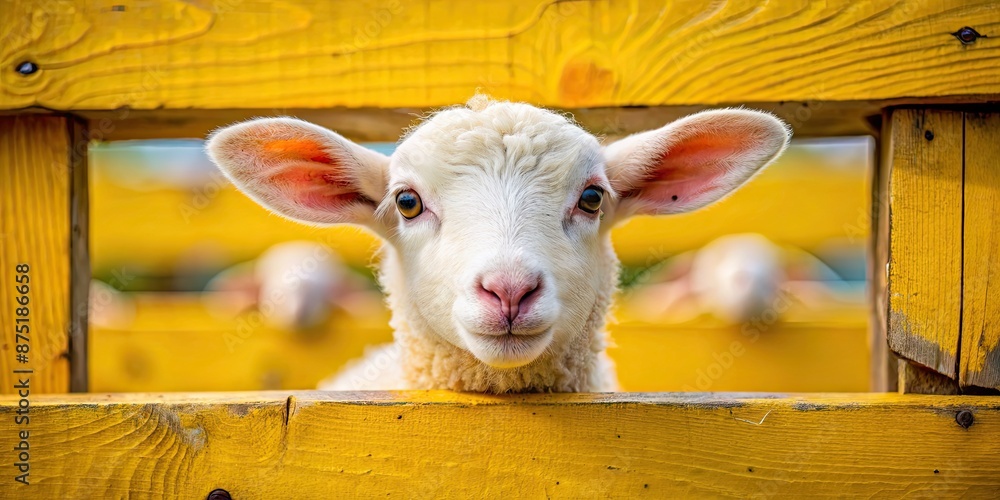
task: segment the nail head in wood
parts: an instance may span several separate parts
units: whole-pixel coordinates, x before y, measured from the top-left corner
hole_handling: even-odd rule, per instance
[[[970,27],[966,26],[951,34],[954,36],[964,45],[969,45],[975,43],[977,39],[986,36],[979,33],[974,29]]]
[[[962,427],[968,429],[974,422],[974,417],[971,411],[965,410],[960,410],[956,415],[955,419],[957,424]]]
[[[227,490],[221,489],[215,489],[208,494],[207,500],[231,500],[231,496]]]
[[[37,64],[31,61],[25,61],[17,64],[16,71],[20,74],[26,76],[36,73],[39,69]]]

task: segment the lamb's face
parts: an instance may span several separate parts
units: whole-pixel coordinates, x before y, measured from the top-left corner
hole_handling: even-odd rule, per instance
[[[467,350],[484,363],[497,367],[513,367],[528,364],[548,349],[584,332],[587,319],[611,292],[610,269],[614,267],[602,229],[602,207],[614,201],[598,140],[559,115],[520,104],[475,111],[463,108],[444,111],[421,126],[399,146],[390,163],[387,195],[382,206],[392,228],[387,236],[401,262],[402,286],[392,290],[405,296],[402,302],[436,335]]]
[[[438,337],[468,351],[484,363],[497,367],[517,367],[531,362],[546,352],[565,348],[573,337],[590,334],[588,322],[600,317],[612,288],[616,263],[606,234],[613,224],[632,215],[680,213],[702,207],[726,195],[779,155],[789,139],[783,124],[768,114],[741,110],[710,111],[693,115],[652,131],[640,133],[601,148],[595,138],[559,115],[524,104],[495,102],[476,97],[469,105],[440,112],[413,132],[389,159],[321,127],[289,118],[269,118],[240,123],[214,133],[207,147],[209,154],[238,188],[267,208],[292,219],[315,225],[349,223],[367,226],[388,242],[384,278],[394,309],[416,334]]]

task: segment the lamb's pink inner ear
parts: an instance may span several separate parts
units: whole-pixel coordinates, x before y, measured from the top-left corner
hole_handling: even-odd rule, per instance
[[[765,113],[737,110],[704,112],[678,121],[659,129],[631,136],[609,146],[606,151],[609,178],[621,197],[621,215],[682,213],[700,208],[718,200],[742,184],[761,168],[778,156],[787,144],[788,135],[783,123]]]
[[[262,174],[269,178],[269,183],[281,192],[281,196],[298,205],[302,209],[309,211],[320,223],[326,220],[331,213],[335,213],[355,203],[374,203],[362,194],[351,180],[347,165],[334,158],[317,143],[309,140],[275,140],[264,144],[266,162]]]
[[[670,147],[648,172],[637,195],[652,212],[663,213],[664,208],[668,212],[680,212],[706,205],[717,199],[711,195],[721,190],[728,191],[733,180],[726,176],[733,173],[726,163],[745,147],[740,143],[738,138],[726,137],[698,137]]]
[[[383,195],[388,158],[357,145],[330,131],[309,123],[289,118],[270,118],[241,123],[221,130],[212,136],[207,145],[208,153],[239,189],[265,207],[277,213],[302,222],[323,224],[352,223],[372,225],[376,201]]]
[[[277,158],[281,158],[297,160],[307,159],[316,162],[329,164],[332,163],[332,159],[327,151],[323,150],[319,144],[314,141],[299,139],[289,139],[287,140],[274,140],[264,143],[264,150]]]

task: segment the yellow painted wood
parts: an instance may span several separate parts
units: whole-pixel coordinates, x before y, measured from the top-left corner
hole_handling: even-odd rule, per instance
[[[189,190],[173,189],[142,191],[119,186],[109,179],[102,162],[111,160],[97,156],[93,159],[95,174],[91,188],[93,265],[96,271],[119,270],[126,262],[131,267],[151,269],[175,269],[198,256],[216,266],[254,258],[271,245],[294,238],[325,242],[348,262],[358,266],[368,264],[379,242],[369,234],[354,227],[312,228],[274,216],[220,179]],[[649,266],[678,253],[700,247],[720,235],[735,232],[759,232],[780,243],[811,249],[836,239],[862,246],[868,235],[866,204],[869,195],[858,159],[865,155],[830,156],[794,146],[788,154],[730,197],[709,208],[694,213],[665,217],[639,217],[614,230],[613,237],[618,255],[626,265]]]
[[[956,379],[961,308],[962,244],[962,192],[963,117],[961,112],[929,110],[894,110],[891,115],[891,131],[887,146],[890,150],[890,235],[888,295],[888,343],[894,353]]]
[[[70,290],[71,262],[71,187],[72,183],[70,125],[66,118],[38,115],[23,115],[15,117],[0,117],[0,185],[4,189],[0,201],[0,331],[0,393],[16,393],[15,383],[29,377],[30,393],[65,392],[70,388],[69,346],[68,335],[72,316]],[[27,284],[26,306],[16,302],[25,300],[17,288]],[[25,354],[29,361],[23,364],[17,360],[17,354]],[[14,373],[15,368],[33,370],[32,374]],[[18,272],[18,265],[26,265],[27,274]],[[27,334],[27,340],[18,337],[18,329]],[[17,322],[18,317],[28,321]]]
[[[640,1],[633,2],[545,1],[454,2],[434,0],[411,3],[398,0],[165,2],[68,0],[42,3],[19,0],[6,2],[0,24],[0,110],[39,106],[62,110],[173,109],[379,107],[434,106],[462,102],[478,89],[504,97],[569,108],[632,105],[674,105],[793,101],[850,101],[900,98],[953,100],[1000,93],[999,46],[991,36],[965,46],[949,34],[966,25],[990,35],[1000,26],[997,3],[988,0],[831,2],[743,0],[723,3]],[[25,60],[37,63],[39,71],[23,76],[14,69]]]
[[[910,496],[994,498],[1000,493],[1000,412],[993,397],[913,396],[891,394],[778,396],[772,395],[658,394],[482,396],[446,392],[364,393],[273,392],[257,393],[42,396],[31,401],[30,485],[7,484],[4,490],[18,497],[47,498],[118,497],[205,498],[212,489],[223,488],[235,498],[468,498],[701,497]],[[9,418],[0,423],[0,440],[7,451],[14,446],[16,428]],[[956,423],[957,411],[971,411],[974,423],[966,429]],[[17,400],[5,395],[0,401],[4,415],[14,411]]]
[[[962,384],[1000,389],[1000,114],[994,113],[985,114],[967,113],[965,117],[965,186],[963,315],[959,380]]]
[[[323,327],[306,334],[281,331],[252,323],[248,314],[232,322],[209,314],[196,294],[156,294],[140,293],[124,295],[136,305],[135,321],[125,329],[91,326],[91,390],[101,392],[217,391],[276,389],[311,389],[317,382],[337,372],[345,363],[362,355],[366,346],[392,341],[387,312],[359,319],[337,314]],[[631,391],[705,391],[858,392],[867,390],[866,313],[863,307],[840,308],[823,313],[792,304],[783,322],[753,326],[745,331],[739,326],[724,325],[707,317],[681,322],[650,322],[637,319],[627,309],[616,313],[617,321],[609,327],[615,345],[608,351],[617,365],[622,388]]]

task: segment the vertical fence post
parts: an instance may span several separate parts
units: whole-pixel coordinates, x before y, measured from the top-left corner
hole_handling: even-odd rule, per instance
[[[0,312],[0,393],[16,393],[26,385],[31,393],[53,393],[87,390],[86,341],[87,296],[89,277],[88,239],[87,155],[86,124],[73,117],[38,114],[0,116],[0,184],[4,192],[0,202]]]
[[[887,112],[883,134],[884,160],[888,182],[883,188],[888,204],[887,249],[886,327],[889,348],[899,357],[898,380],[900,392],[947,394],[1000,390],[1000,250],[1000,233],[997,229],[1000,212],[1000,114],[930,108],[894,109]]]
[[[973,386],[1000,390],[1000,249],[1000,153],[1000,113],[976,113],[966,112],[965,117],[965,151],[963,260],[964,264],[963,315],[959,372],[959,382],[964,386]]]

